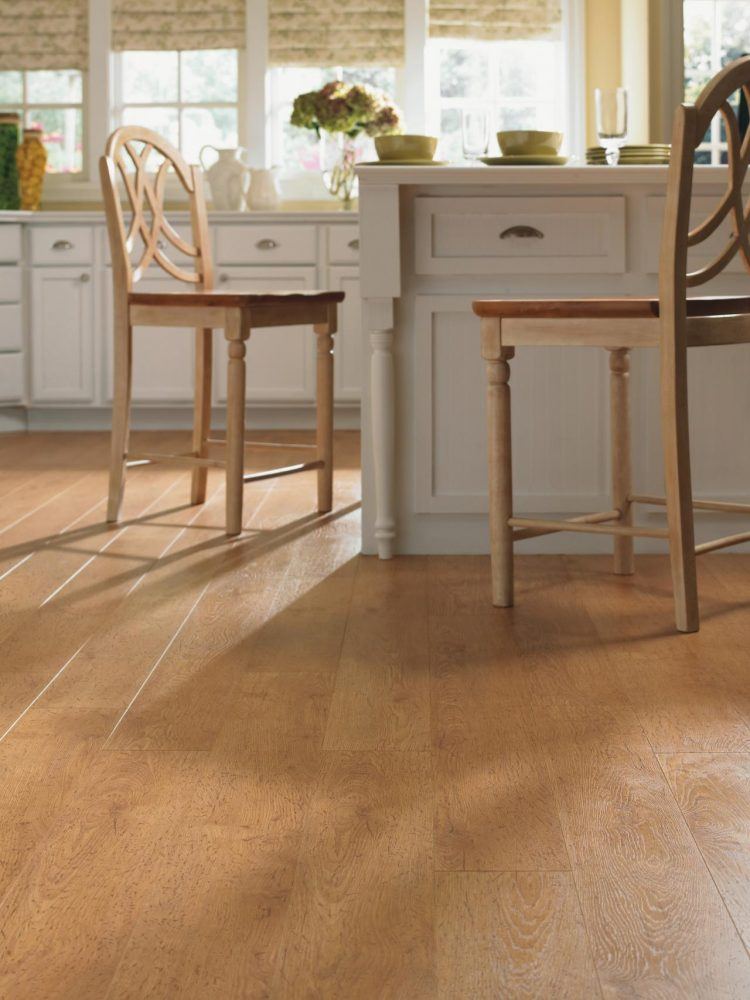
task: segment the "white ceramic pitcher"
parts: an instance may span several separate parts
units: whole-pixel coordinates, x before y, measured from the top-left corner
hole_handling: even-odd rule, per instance
[[[200,151],[199,159],[210,186],[213,209],[220,210],[239,211],[244,210],[250,175],[250,168],[242,158],[246,151],[241,147],[235,149],[229,148],[221,149],[207,143]],[[219,156],[212,166],[207,167],[203,157],[206,150],[213,150]]]
[[[251,177],[249,197],[249,207],[253,210],[272,210],[278,208],[281,201],[281,191],[278,178],[279,168],[275,166],[270,168],[258,169],[251,169],[250,173]]]

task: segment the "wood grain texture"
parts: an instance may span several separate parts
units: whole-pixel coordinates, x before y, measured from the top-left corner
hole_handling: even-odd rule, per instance
[[[719,754],[696,753],[659,755],[659,760],[683,814],[731,916],[746,946],[750,947],[750,797],[750,754],[723,753]]]
[[[189,472],[148,468],[132,480],[120,529],[104,526],[106,435],[0,438],[0,488],[17,511],[0,538],[0,560],[29,559],[0,581],[0,716],[16,721],[0,745],[0,978],[2,997],[92,1000],[150,997],[221,998],[465,998],[484,997],[729,998],[750,996],[747,950],[748,802],[747,556],[707,556],[701,566],[705,616],[702,632],[685,642],[670,626],[671,590],[667,560],[641,556],[637,577],[614,577],[609,558],[521,557],[517,565],[518,606],[501,612],[488,602],[488,559],[479,557],[360,559],[357,436],[337,434],[333,511],[320,517],[309,510],[315,475],[245,487],[245,533],[234,543],[224,537],[222,473],[209,470],[206,505],[187,507]],[[249,467],[274,460],[293,461],[292,434],[279,433],[245,449]],[[138,448],[186,450],[188,434],[138,434]]]
[[[327,755],[305,826],[293,893],[286,922],[283,951],[271,995],[282,997],[309,996],[335,998],[378,996],[385,998],[425,998],[434,996],[433,946],[431,790],[429,755],[422,753],[383,751],[376,753],[346,753]]]
[[[572,878],[569,873],[454,873],[440,873],[436,882],[436,930],[438,973],[438,997],[442,1000],[494,1000],[499,997],[515,1000],[535,1000],[542,997],[576,1000],[601,996]]]

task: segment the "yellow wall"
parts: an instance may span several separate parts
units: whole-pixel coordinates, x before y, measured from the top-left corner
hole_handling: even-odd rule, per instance
[[[621,0],[586,0],[586,75],[585,90],[587,102],[587,145],[596,144],[594,104],[594,88],[599,87],[609,88],[620,86],[622,82],[621,43]]]

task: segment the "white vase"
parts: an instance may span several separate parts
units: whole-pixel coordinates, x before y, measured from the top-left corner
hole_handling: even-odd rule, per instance
[[[352,204],[358,193],[358,179],[355,172],[355,165],[360,154],[354,139],[342,133],[330,133],[324,131],[321,136],[320,159],[324,182],[327,190],[341,201],[343,209],[351,210]]]
[[[250,174],[250,169],[241,157],[245,154],[244,148],[230,149],[219,149],[209,144],[200,149],[199,160],[209,183],[213,208],[217,210],[240,211],[244,209]],[[205,150],[213,150],[218,157],[211,167],[207,167],[203,157]]]
[[[249,207],[253,210],[273,210],[279,207],[281,200],[281,191],[278,178],[278,166],[264,169],[251,169],[250,174]]]

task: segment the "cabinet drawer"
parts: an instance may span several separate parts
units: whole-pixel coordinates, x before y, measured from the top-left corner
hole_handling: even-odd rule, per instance
[[[20,302],[21,298],[21,267],[11,266],[0,267],[0,302],[6,303],[15,302]]]
[[[419,274],[461,275],[466,274],[536,274],[619,273],[625,270],[625,197],[508,197],[416,198],[416,269]]]
[[[329,262],[335,264],[357,263],[359,259],[359,234],[358,227],[354,225],[343,225],[339,226],[328,226]]]
[[[0,224],[0,262],[17,262],[21,260],[21,226],[14,224]]]
[[[0,308],[0,351],[18,350],[22,347],[21,309],[20,304],[2,304]]]
[[[222,264],[314,264],[316,260],[316,228],[311,225],[281,225],[255,226],[218,226],[216,233],[217,263]]]
[[[31,258],[33,264],[50,265],[85,264],[93,263],[93,233],[91,227],[31,227]]]
[[[0,354],[0,402],[13,402],[23,399],[23,368],[22,355],[18,353],[11,353],[7,354]]]

